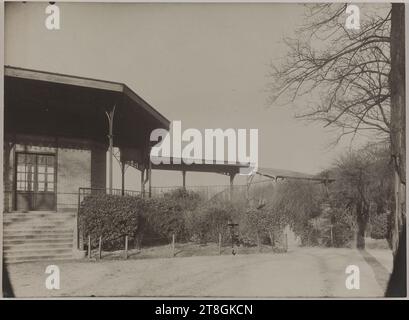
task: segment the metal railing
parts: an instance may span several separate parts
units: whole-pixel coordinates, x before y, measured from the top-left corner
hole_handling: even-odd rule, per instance
[[[107,194],[121,196],[140,196],[141,192],[140,191],[132,190],[112,189],[110,192],[109,188],[96,188],[80,187],[78,193],[78,199],[79,205],[86,196],[91,195],[103,195]]]

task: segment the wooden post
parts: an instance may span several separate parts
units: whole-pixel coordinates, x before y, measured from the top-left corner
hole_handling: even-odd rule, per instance
[[[171,245],[172,251],[172,255],[174,258],[175,254],[175,234],[172,234],[172,247]]]
[[[108,175],[109,181],[109,194],[112,194],[113,182],[113,125],[115,110],[116,106],[114,105],[113,109],[109,112],[105,112],[108,119],[109,127],[109,132],[108,136],[109,140],[109,171]]]
[[[275,240],[274,242],[274,236],[273,232],[269,231],[270,240],[272,248],[274,248],[275,242],[274,244]]]
[[[145,170],[143,167],[141,170],[141,177],[140,181],[141,187],[141,195],[143,199],[145,196]]]
[[[126,234],[125,239],[125,247],[124,258],[127,259],[128,257],[128,237]]]
[[[233,199],[233,193],[234,179],[235,175],[234,173],[230,173],[229,175],[230,181],[229,197],[230,199],[228,200],[232,201]]]
[[[288,237],[286,232],[285,234],[285,250],[287,253],[288,249]]]
[[[126,164],[125,161],[121,161],[121,195],[124,196],[125,194],[125,172],[126,166],[125,168]]]
[[[153,197],[152,196],[152,163],[150,159],[149,159],[148,176],[148,181],[149,185],[148,186],[149,198]],[[149,153],[150,155],[150,150]]]
[[[257,241],[258,251],[261,252],[261,246],[259,234],[257,232]]]
[[[90,260],[91,256],[91,237],[89,234],[88,239],[88,257]]]
[[[99,240],[98,255],[99,259],[101,259],[102,255],[102,235],[101,237],[100,235]]]
[[[220,232],[219,234],[218,245],[219,251],[219,255],[221,255],[222,243],[222,236]]]
[[[334,247],[333,232],[333,225],[330,226],[330,231],[331,243],[331,247]]]
[[[182,182],[183,190],[186,190],[186,172],[184,169],[182,172]]]

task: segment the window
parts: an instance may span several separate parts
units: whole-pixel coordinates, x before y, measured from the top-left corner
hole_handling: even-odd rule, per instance
[[[55,192],[55,171],[54,167],[55,163],[55,157],[52,155],[27,154],[19,153],[17,154],[16,185],[17,191],[34,192]]]

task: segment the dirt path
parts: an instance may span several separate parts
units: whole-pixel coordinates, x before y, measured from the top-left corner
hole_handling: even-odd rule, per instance
[[[47,275],[44,273],[46,266],[53,263],[26,263],[10,265],[9,269],[11,279],[16,295],[20,297],[73,296],[171,296],[224,297],[229,296],[244,297],[383,297],[384,283],[378,280],[385,278],[385,274],[380,275],[375,272],[385,272],[385,268],[373,268],[361,253],[352,249],[333,249],[306,248],[293,250],[285,254],[254,254],[248,255],[176,258],[93,262],[54,262],[59,266],[61,275],[61,290],[47,290],[44,284]],[[345,286],[345,268],[352,263],[360,268],[360,278],[361,288],[357,290],[348,290]]]

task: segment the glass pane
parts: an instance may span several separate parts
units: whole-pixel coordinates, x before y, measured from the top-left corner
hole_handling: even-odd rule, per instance
[[[38,191],[45,191],[45,183],[43,182],[39,182],[38,185]]]
[[[19,154],[18,153],[17,159],[17,163],[20,164],[24,164],[25,162],[25,155]]]
[[[45,174],[38,174],[38,181],[40,182],[44,182],[45,180]]]
[[[47,186],[47,191],[53,192],[54,190],[54,183],[48,183]]]
[[[20,172],[25,172],[26,166],[24,165],[18,165],[17,167],[17,171]]]
[[[48,173],[54,173],[54,167],[48,167],[47,170]]]
[[[21,181],[17,183],[17,189],[21,191],[26,191],[27,189],[27,182],[23,181]]]
[[[30,154],[26,154],[25,157],[26,158],[25,161],[27,164],[31,164],[34,165],[35,163],[35,155]]]
[[[38,165],[45,165],[47,164],[46,160],[46,156],[39,155],[38,158]]]
[[[54,165],[54,156],[47,156],[47,165],[51,167],[55,166]]]
[[[46,168],[44,165],[39,165],[38,168],[38,172],[40,173],[44,173]]]
[[[54,182],[54,174],[48,174],[47,177],[47,181],[50,182]]]

